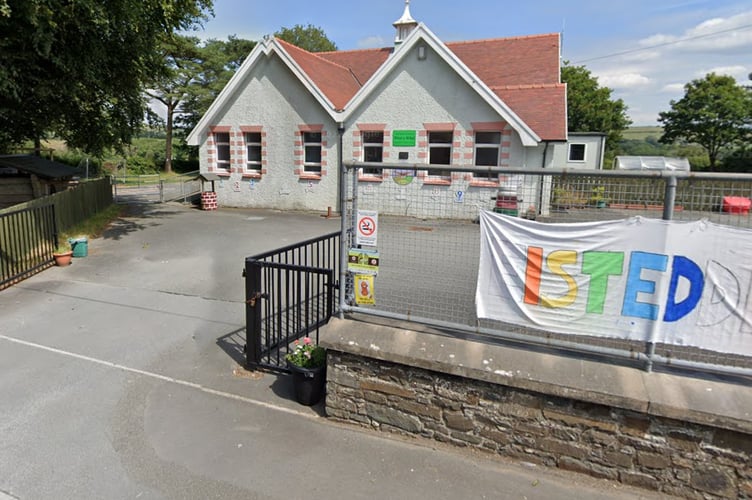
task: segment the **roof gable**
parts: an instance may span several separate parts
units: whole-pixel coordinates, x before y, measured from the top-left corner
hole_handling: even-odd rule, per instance
[[[349,68],[361,86],[367,82],[371,77],[385,62],[392,52],[393,48],[380,48],[376,49],[372,49],[316,53],[318,56],[345,67]]]
[[[259,43],[220,94],[196,127],[188,136],[188,144],[198,145],[200,132],[205,130],[218,111],[240,84],[259,58],[277,54],[335,121],[342,121],[353,112],[413,47],[421,40],[428,44],[451,68],[519,133],[524,145],[535,145],[541,140],[566,140],[566,86],[560,83],[560,67],[559,34],[550,34],[461,42],[443,43],[422,23],[395,49],[389,48],[312,53],[276,38],[266,39]]]
[[[353,72],[347,67],[313,53],[306,51],[278,38],[277,41],[307,76],[327,97],[336,110],[343,110],[348,102],[361,86]]]

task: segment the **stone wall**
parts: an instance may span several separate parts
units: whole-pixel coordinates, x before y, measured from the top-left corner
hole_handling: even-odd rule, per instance
[[[327,416],[388,432],[412,435],[616,481],[686,498],[752,498],[752,386],[748,379],[722,380],[700,374],[647,372],[626,362],[617,363],[544,349],[525,349],[486,339],[455,335],[406,322],[366,321],[353,317],[332,319],[321,333],[320,342],[328,351]]]
[[[385,431],[417,436],[465,447],[472,447],[508,457],[616,481],[686,498],[752,498],[752,435],[747,430],[729,429],[706,423],[701,424],[593,402],[454,375],[385,360],[386,355],[378,348],[376,357],[333,350],[329,344],[326,408],[328,417]]]

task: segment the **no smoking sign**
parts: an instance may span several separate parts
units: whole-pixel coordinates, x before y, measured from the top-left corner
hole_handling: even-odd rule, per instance
[[[358,210],[357,217],[356,245],[378,246],[377,245],[378,213],[374,211]]]

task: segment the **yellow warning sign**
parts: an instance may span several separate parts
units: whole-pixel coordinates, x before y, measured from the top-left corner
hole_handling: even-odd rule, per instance
[[[355,275],[354,278],[356,304],[363,305],[375,305],[374,286],[374,276],[370,275]]]

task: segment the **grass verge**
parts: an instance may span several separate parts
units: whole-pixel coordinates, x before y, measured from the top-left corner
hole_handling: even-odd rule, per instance
[[[77,238],[86,237],[90,239],[101,236],[105,229],[111,224],[113,220],[117,219],[121,214],[123,207],[115,203],[86,220],[65,231],[62,231],[59,236],[59,243],[62,245],[66,244],[69,238]]]

